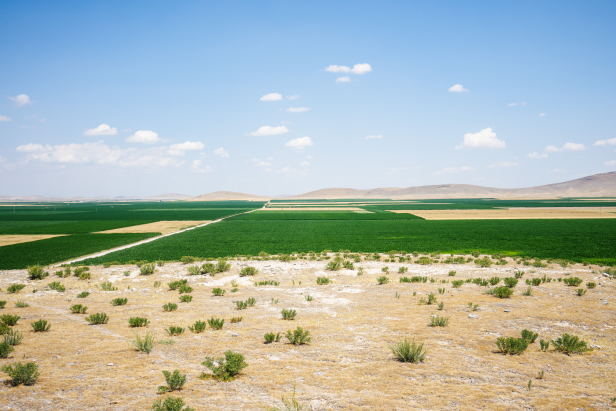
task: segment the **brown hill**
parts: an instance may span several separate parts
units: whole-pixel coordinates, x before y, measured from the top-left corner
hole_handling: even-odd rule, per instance
[[[256,201],[268,201],[271,197],[266,197],[255,195],[243,193],[226,191],[218,191],[214,192],[187,199],[187,201],[226,201],[233,200]]]

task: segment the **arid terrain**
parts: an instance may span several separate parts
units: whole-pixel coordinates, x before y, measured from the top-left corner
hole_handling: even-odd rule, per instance
[[[576,265],[565,268],[552,264],[544,268],[526,267],[507,259],[508,265],[481,268],[472,263],[462,265],[444,264],[423,265],[404,263],[365,261],[355,264],[355,270],[325,271],[326,261],[231,261],[230,273],[190,276],[184,263],[167,263],[149,276],[142,276],[136,266],[91,267],[91,279],[59,278],[52,275],[41,281],[29,281],[25,270],[4,271],[0,277],[0,299],[8,302],[0,314],[20,315],[16,328],[26,337],[0,366],[16,361],[37,362],[41,374],[35,385],[12,387],[7,384],[0,386],[0,410],[146,410],[160,397],[156,389],[165,383],[162,370],[179,370],[189,376],[183,389],[172,393],[197,410],[256,410],[279,403],[280,395],[290,396],[295,386],[298,400],[312,410],[603,410],[614,406],[616,394],[616,310],[614,296],[616,281],[603,275],[597,266]],[[210,371],[201,364],[206,356],[218,356],[228,349],[244,354],[249,365],[232,383],[199,378],[200,373]],[[525,271],[511,298],[501,299],[485,293],[486,288],[468,282],[454,289],[450,281],[474,278],[513,277],[514,268]],[[565,333],[576,334],[594,348],[592,352],[567,356],[554,350],[540,351],[539,339],[550,340]],[[387,346],[406,337],[425,343],[429,356],[420,364],[397,362]],[[540,334],[521,356],[499,354],[494,341],[501,336],[519,336],[524,328]],[[171,325],[185,327],[212,317],[225,318],[223,330],[193,334],[187,329],[182,336],[168,337],[164,330]],[[279,343],[263,344],[265,332],[284,333],[299,326],[311,331],[311,345],[293,346],[284,337]],[[159,342],[150,354],[139,353],[127,340],[154,330]],[[71,314],[69,307],[78,303],[88,306],[87,314],[105,312],[111,318],[107,325],[89,325],[82,314]],[[177,291],[168,290],[167,283],[184,278],[194,290],[192,303],[179,303]],[[525,279],[550,277],[554,280],[533,288],[533,296],[524,296]],[[49,332],[33,333],[30,323],[43,318],[52,324]],[[450,317],[448,327],[429,327],[431,314]],[[151,323],[146,328],[129,328],[129,317],[147,317]],[[569,287],[555,279],[578,276],[585,281],[580,287]],[[257,305],[239,311],[234,301],[255,297]],[[399,283],[402,276],[428,276],[427,283]],[[296,319],[288,322],[280,318],[283,307],[298,310]],[[247,265],[259,269],[256,277],[239,277],[239,270]],[[432,292],[445,307],[418,304]],[[391,283],[379,286],[376,279],[387,265]],[[28,284],[20,293],[8,294],[5,289],[12,283]],[[50,291],[45,285],[53,281],[63,282],[66,292]],[[591,281],[598,285],[580,297],[574,291]],[[114,307],[109,302],[118,296],[129,299],[126,306]],[[253,286],[253,281],[275,280],[280,286]],[[101,291],[100,283],[110,280],[118,291]],[[170,301],[178,304],[178,311],[164,312],[162,306]],[[319,276],[333,279],[332,285],[316,285]],[[225,297],[213,297],[213,287],[226,289]],[[17,299],[31,304],[26,308],[15,308]],[[92,293],[84,299],[76,298],[82,290]],[[231,325],[230,318],[241,315],[242,321]],[[477,311],[470,311],[468,302],[479,305]],[[239,290],[233,293],[231,282],[236,280]],[[398,274],[399,267],[408,267],[408,273]],[[361,265],[365,274],[357,275]]]

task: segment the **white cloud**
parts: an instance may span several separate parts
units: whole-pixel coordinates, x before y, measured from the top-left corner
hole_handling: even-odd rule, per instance
[[[347,76],[341,76],[343,77],[338,77],[335,81],[336,83],[343,82],[351,82],[351,79]]]
[[[527,158],[536,159],[540,159],[547,158],[548,156],[548,155],[544,153],[532,152],[526,155]]]
[[[295,113],[299,113],[308,111],[311,109],[304,107],[291,107],[287,109],[286,110],[286,111]]]
[[[607,161],[606,160],[605,165],[610,166],[616,166],[616,160],[610,160],[612,161]]]
[[[352,68],[345,66],[331,65],[325,68],[325,71],[336,73],[343,73],[364,74],[369,72],[373,70],[370,65],[366,63],[356,64]]]
[[[32,102],[29,97],[25,94],[21,94],[15,97],[10,97],[9,95],[8,99],[14,101],[16,106],[21,107],[28,104],[32,104]]]
[[[542,117],[546,115],[546,113],[541,113],[537,116]]]
[[[571,143],[567,143],[561,148],[559,148],[553,145],[548,146],[546,147],[546,151],[551,152],[574,151],[581,151],[585,150],[585,146],[583,144]]]
[[[475,169],[471,167],[467,166],[464,166],[460,167],[454,167],[446,168],[435,173],[435,175],[447,174],[451,174],[469,171],[474,171]]]
[[[186,141],[186,142],[179,144],[172,144],[170,147],[171,150],[179,150],[184,151],[197,150],[201,150],[204,148],[204,144],[200,142],[196,142]]]
[[[209,165],[202,167],[202,163],[201,160],[194,160],[191,166],[191,172],[196,173],[204,173],[213,171]]]
[[[4,116],[0,115],[0,122],[8,122],[12,121],[12,119],[6,116]]]
[[[102,124],[98,126],[98,127],[86,130],[83,134],[86,136],[90,136],[111,135],[115,135],[117,134],[117,130],[114,126],[113,128],[106,124]]]
[[[313,143],[310,137],[303,137],[291,140],[286,143],[285,144],[286,147],[289,147],[300,150],[313,145]]]
[[[505,167],[510,167],[519,166],[519,163],[515,162],[508,162],[504,161],[506,162],[502,162],[495,164],[491,165],[487,168]]]
[[[595,146],[616,145],[616,138],[611,138],[613,139],[599,140],[594,143]]]
[[[313,159],[313,156],[309,155],[308,154],[307,159]]]
[[[283,173],[292,173],[296,171],[296,170],[289,167],[284,167],[284,168],[276,172]]]
[[[404,166],[400,167],[393,168],[390,170],[390,174],[398,174],[404,171],[413,170],[417,170],[422,168],[422,166]]]
[[[213,151],[214,154],[219,156],[222,158],[228,158],[229,156],[228,152],[222,147]]]
[[[294,100],[300,97],[299,95],[289,95],[285,97],[289,100]]]
[[[183,156],[185,155],[185,151],[179,150],[170,149],[166,151],[169,155],[176,156]]]
[[[304,166],[308,166],[311,164],[307,161],[304,161],[299,165]]]
[[[257,159],[258,158],[253,158],[253,162],[254,162],[256,166],[271,166],[271,163]]]
[[[451,92],[469,92],[469,90],[465,88],[460,84],[455,84],[455,85],[449,88],[448,91]]]
[[[249,133],[249,135],[254,136],[265,136],[283,134],[289,132],[289,131],[286,126],[278,126],[274,127],[270,126],[262,126],[256,131]]]
[[[270,94],[263,95],[260,99],[260,101],[278,101],[283,99],[282,95],[278,93],[268,93]]]
[[[380,139],[385,138],[381,135],[369,135],[371,136],[366,136],[365,139]]]
[[[505,142],[497,139],[496,135],[491,128],[487,128],[475,133],[468,133],[464,135],[464,142],[460,146],[456,146],[455,149],[460,149],[465,147],[470,148],[505,148],[506,146]]]
[[[157,133],[152,131],[146,130],[138,130],[131,136],[125,139],[126,142],[136,143],[153,144],[163,140],[159,138]]]
[[[115,165],[123,167],[177,166],[183,164],[176,159],[167,156],[167,147],[158,147],[146,149],[138,149],[134,148],[124,149],[108,146],[102,141],[80,144],[52,145],[29,144],[16,147],[17,151],[27,153],[26,161],[34,161],[46,163],[73,164],[86,164]]]
[[[559,173],[566,172],[566,170],[564,169],[555,169],[549,172],[554,173]]]
[[[524,102],[520,103],[511,103],[507,104],[507,107],[511,107],[519,105],[521,106],[525,106],[527,104]]]

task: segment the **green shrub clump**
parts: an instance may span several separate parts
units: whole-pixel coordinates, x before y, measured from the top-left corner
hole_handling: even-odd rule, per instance
[[[203,332],[206,328],[207,324],[206,322],[200,321],[199,320],[195,322],[193,326],[188,326],[188,328],[191,332],[195,333],[199,333]]]
[[[529,341],[524,338],[506,337],[500,337],[496,340],[496,344],[499,352],[506,354],[513,355],[519,355],[529,346]]]
[[[33,328],[35,333],[36,332],[48,332],[51,326],[48,322],[49,321],[41,319],[37,321],[30,324]]]
[[[403,362],[418,363],[423,361],[427,355],[427,351],[424,347],[424,343],[416,343],[414,338],[412,342],[406,337],[400,341],[389,346],[389,348],[392,352],[398,361]]]
[[[27,286],[24,284],[13,284],[7,288],[7,292],[12,293],[17,293]]]
[[[430,325],[434,327],[443,327],[447,326],[449,321],[449,317],[434,315],[433,314],[430,318]]]
[[[298,326],[295,331],[288,330],[286,336],[290,343],[294,345],[300,345],[309,344],[311,341],[310,333],[308,330],[304,330]]]
[[[77,298],[86,298],[90,293],[86,291],[85,291],[81,292],[81,293],[77,295]]]
[[[165,329],[166,333],[170,336],[178,336],[184,333],[184,331],[185,331],[183,327],[173,326],[171,326],[167,329]]]
[[[212,294],[215,296],[224,296],[224,295],[226,292],[227,291],[221,288],[217,287],[217,288],[212,289]]]
[[[133,317],[129,318],[129,326],[134,328],[135,327],[143,327],[147,326],[150,322],[146,319],[148,318],[140,317]]]
[[[195,411],[195,409],[190,407],[184,403],[183,398],[173,398],[169,396],[164,400],[160,399],[154,402],[152,406],[151,411]]]
[[[569,278],[565,278],[563,281],[566,285],[576,287],[580,285],[583,281],[583,280],[577,277],[571,277]]]
[[[168,286],[170,290],[175,290],[179,288],[183,285],[187,284],[187,280],[183,279],[185,280],[179,280],[168,283]]]
[[[7,314],[0,316],[0,321],[4,324],[11,327],[16,325],[18,320],[22,317]]]
[[[122,306],[127,304],[127,298],[116,298],[111,301],[111,305],[114,306]]]
[[[96,313],[96,314],[89,315],[91,316],[85,318],[91,325],[106,324],[108,323],[109,319],[109,317],[104,313]]]
[[[513,293],[513,289],[512,291],[509,287],[503,286],[502,287],[498,287],[493,289],[492,292],[493,295],[499,298],[509,298]]]
[[[326,277],[317,277],[317,279],[316,281],[318,285],[326,285],[332,283],[333,281]]]
[[[283,321],[284,320],[294,320],[297,314],[296,310],[290,309],[285,309],[283,308],[281,312]]]
[[[239,274],[241,277],[248,276],[253,276],[257,274],[258,272],[258,270],[254,267],[249,266],[241,269]]]
[[[223,328],[225,319],[219,319],[212,317],[212,318],[208,320],[208,323],[212,329],[216,330],[220,330]]]
[[[525,329],[521,331],[521,334],[523,339],[527,340],[530,344],[534,343],[538,336],[538,333],[533,333],[532,331]]]
[[[513,288],[517,285],[518,281],[519,280],[513,277],[508,277],[503,279],[506,286],[510,288]]]
[[[381,276],[377,278],[377,281],[380,286],[381,285],[388,284],[390,281],[388,277],[386,276]]]
[[[201,378],[213,378],[220,381],[233,381],[239,373],[248,366],[243,355],[240,353],[236,353],[228,349],[224,354],[224,357],[215,358],[211,357],[206,357],[204,362],[201,363],[213,372],[211,375],[202,374]]]
[[[147,332],[144,338],[135,333],[135,340],[128,340],[128,342],[134,346],[137,350],[149,354],[153,350],[155,342],[155,337],[156,337],[155,333],[151,332]]]
[[[41,280],[48,276],[49,274],[50,273],[44,271],[43,268],[37,265],[38,266],[32,266],[27,268],[28,276],[30,280]]]
[[[164,305],[163,304],[163,308],[165,312],[168,312],[177,310],[178,307],[177,304],[173,303],[168,303]]]
[[[150,275],[154,273],[156,269],[156,267],[155,263],[148,263],[150,264],[145,264],[140,267],[140,275]]]
[[[279,342],[281,338],[281,334],[279,333],[275,334],[272,332],[264,334],[265,344],[269,344],[273,342]]]
[[[552,341],[552,344],[556,350],[564,353],[570,355],[571,353],[580,354],[584,352],[592,351],[592,348],[588,347],[586,342],[582,340],[576,336],[565,333],[561,336]]]
[[[169,391],[181,390],[182,386],[186,383],[186,374],[181,374],[179,370],[175,370],[172,372],[166,371],[162,371],[165,377],[168,386],[159,386],[158,391],[162,393]]]
[[[2,367],[2,371],[8,374],[11,379],[11,383],[15,386],[22,384],[27,385],[33,385],[39,376],[38,367],[36,363],[32,362],[24,364],[20,362],[16,362],[10,365],[6,365]]]

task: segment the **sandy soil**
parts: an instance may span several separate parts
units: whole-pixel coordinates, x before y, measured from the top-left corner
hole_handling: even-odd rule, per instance
[[[35,241],[47,239],[55,237],[63,236],[65,235],[0,235],[0,247],[10,245]]]
[[[571,219],[590,218],[594,219],[601,218],[616,218],[616,207],[565,207],[543,208],[516,208],[492,210],[387,210],[396,213],[408,213],[416,215],[429,220],[465,220],[488,219]]]
[[[428,266],[395,263],[361,262],[366,274],[358,277],[356,270],[324,271],[325,262],[299,260],[291,262],[232,262],[231,272],[214,276],[188,276],[186,266],[170,262],[150,276],[140,276],[136,266],[92,267],[92,281],[50,278],[29,283],[25,271],[5,271],[0,278],[2,290],[15,281],[29,285],[18,294],[0,293],[0,299],[9,301],[2,313],[22,316],[16,327],[26,338],[0,366],[17,360],[39,363],[41,376],[34,386],[0,387],[0,410],[146,410],[158,398],[157,387],[165,384],[162,371],[178,369],[189,376],[183,391],[173,393],[198,410],[258,410],[277,401],[282,394],[290,395],[295,384],[298,399],[312,410],[606,410],[616,394],[616,309],[614,298],[616,282],[579,265],[563,270],[560,266],[539,269],[523,277],[564,277],[566,272],[599,285],[581,297],[563,283],[554,281],[535,288],[533,296],[521,296],[526,285],[519,283],[511,299],[501,299],[482,293],[486,289],[470,283],[456,289],[440,280],[512,276],[515,263],[491,268],[439,264]],[[494,340],[500,336],[518,336],[524,327],[539,333],[539,339],[551,339],[566,332],[580,336],[596,348],[592,353],[568,356],[554,351],[540,352],[538,340],[519,357],[496,354]],[[228,349],[243,353],[249,366],[235,381],[226,383],[199,379],[205,356],[218,355]],[[429,357],[421,365],[396,362],[387,346],[406,336],[425,342]],[[282,332],[299,326],[312,332],[312,344],[297,347],[286,343],[262,344],[265,332]],[[178,337],[166,337],[164,327],[185,326],[214,316],[227,319],[223,330],[193,334],[189,331]],[[143,336],[147,330],[156,332],[159,339],[174,340],[173,345],[158,344],[150,354],[138,353],[125,341],[136,332]],[[107,325],[89,326],[83,315],[69,314],[69,307],[77,302],[88,306],[88,313],[105,312],[112,318]],[[166,289],[167,282],[185,278],[194,289],[192,303],[179,303],[178,292]],[[406,276],[421,275],[437,279],[437,283],[398,283],[399,266],[409,267]],[[44,318],[52,324],[51,332],[33,334],[29,322]],[[130,329],[127,324],[130,316],[146,316],[152,323],[145,329]],[[432,313],[450,317],[450,325],[441,329],[427,326]],[[432,291],[444,305],[443,311],[417,302]],[[256,297],[256,306],[238,312],[233,301]],[[259,268],[257,277],[238,277],[238,270],[247,264]],[[392,283],[380,286],[376,282],[383,266],[389,266]],[[43,291],[45,282],[62,281],[67,292]],[[281,320],[281,308],[297,309],[295,321]],[[104,281],[112,281],[119,291],[105,292],[94,287]],[[254,287],[252,279],[280,281],[280,286]],[[109,300],[122,296],[128,298],[127,306],[112,307]],[[330,276],[334,285],[317,286],[316,276]],[[178,302],[179,310],[168,313],[161,308],[166,302]],[[226,297],[212,297],[211,290],[215,286],[227,289]],[[14,308],[17,299],[30,303],[29,308]],[[242,323],[228,324],[229,318],[243,315]],[[466,303],[479,304],[479,310],[471,314]],[[239,292],[231,293],[231,281],[239,283]],[[79,300],[76,295],[87,289],[91,295]],[[449,269],[458,271],[455,277],[448,277]],[[445,295],[438,295],[437,288],[445,287]],[[315,298],[309,303],[304,297],[309,294]],[[155,289],[154,282],[160,281],[164,285]],[[536,378],[543,369],[544,379]]]
[[[103,234],[110,233],[147,233],[158,232],[162,234],[167,234],[179,231],[186,228],[206,223],[207,221],[159,221],[157,222],[132,226],[98,232]]]

